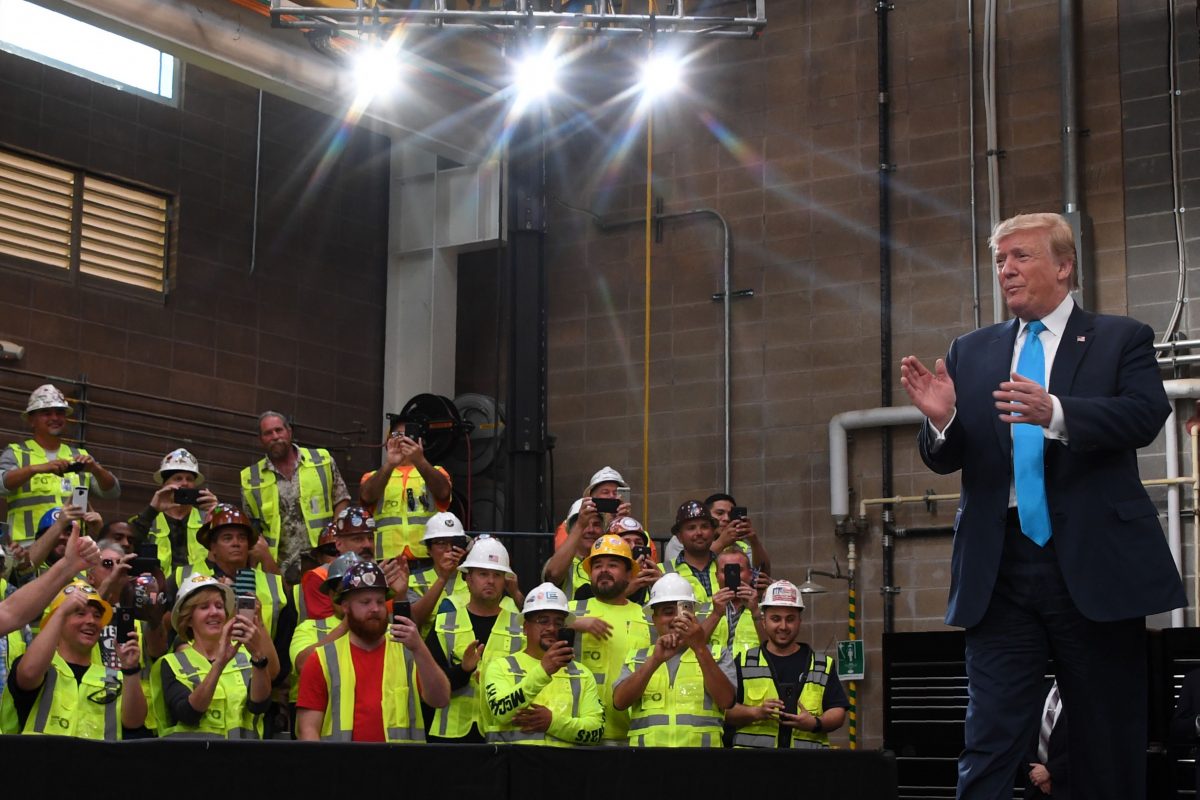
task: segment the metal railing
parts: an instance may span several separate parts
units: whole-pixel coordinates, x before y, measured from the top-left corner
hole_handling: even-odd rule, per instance
[[[0,436],[7,442],[29,438],[29,429],[20,416],[30,391],[40,384],[52,383],[65,393],[72,408],[66,441],[85,447],[120,480],[123,490],[114,512],[125,516],[142,508],[157,487],[151,476],[165,454],[178,447],[187,447],[198,459],[207,484],[220,498],[238,502],[240,470],[263,456],[254,434],[257,414],[93,382],[85,375],[73,377],[43,374],[0,364]],[[331,450],[342,464],[349,462],[349,452],[358,447],[377,447],[367,440],[367,425],[357,422],[346,430],[292,421],[298,444],[310,444]],[[113,514],[112,501],[97,501],[104,516]]]

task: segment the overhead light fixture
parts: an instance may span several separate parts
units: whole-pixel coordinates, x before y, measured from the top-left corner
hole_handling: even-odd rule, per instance
[[[0,340],[0,360],[14,361],[19,360],[24,356],[25,350],[24,346],[5,340]]]
[[[353,71],[359,97],[368,100],[372,97],[392,91],[398,85],[400,69],[399,48],[398,39],[394,37],[382,43],[370,43],[363,46],[355,56],[353,62]]]
[[[560,64],[560,59],[553,47],[548,45],[540,50],[530,49],[514,66],[512,83],[515,93],[517,109],[522,109],[531,103],[543,101],[557,90],[557,81]]]
[[[811,594],[824,593],[828,592],[827,587],[812,580],[814,569],[808,568],[806,576],[806,581],[797,588],[801,594]]]
[[[661,52],[652,54],[642,65],[639,83],[639,87],[643,97],[651,101],[670,94],[679,89],[683,82],[684,60],[674,53]]]

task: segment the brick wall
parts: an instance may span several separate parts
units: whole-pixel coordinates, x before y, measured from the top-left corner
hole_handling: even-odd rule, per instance
[[[121,290],[76,286],[40,269],[23,269],[0,256],[0,336],[27,346],[21,369],[111,388],[89,388],[86,440],[98,459],[115,469],[127,489],[120,503],[99,503],[104,514],[139,511],[153,489],[148,476],[163,453],[183,443],[192,448],[219,494],[234,499],[237,469],[260,456],[252,416],[269,407],[295,416],[297,441],[338,448],[343,472],[352,484],[378,457],[354,443],[377,440],[380,408],[387,215],[387,140],[362,130],[338,131],[338,121],[269,95],[264,98],[260,204],[256,259],[251,272],[251,257],[258,97],[256,91],[195,67],[185,67],[178,109],[147,100],[5,53],[0,54],[0,145],[160,190],[175,196],[171,282],[166,299],[146,300]],[[7,438],[24,429],[16,413],[37,377],[7,375],[0,381],[11,389],[0,397],[0,424]],[[122,408],[182,418],[199,424],[126,413]],[[331,434],[363,427],[363,433]],[[63,385],[75,397],[81,389]]]
[[[733,290],[752,289],[755,297],[732,302],[732,491],[748,507],[773,556],[775,575],[802,582],[807,567],[831,569],[834,555],[845,565],[845,542],[835,537],[829,511],[827,424],[834,413],[881,404],[877,168],[876,20],[871,4],[812,0],[771,4],[769,28],[759,41],[706,44],[686,79],[691,92],[655,113],[654,190],[670,212],[710,206],[728,218],[733,238]],[[550,428],[558,437],[555,510],[561,516],[594,469],[611,463],[633,484],[635,516],[648,499],[648,526],[666,536],[678,503],[722,488],[721,308],[710,296],[722,290],[720,226],[703,217],[665,223],[662,241],[652,247],[650,496],[642,495],[641,444],[644,248],[641,227],[603,231],[586,216],[554,203],[550,237]],[[911,352],[929,361],[944,354],[950,339],[973,328],[968,162],[971,144],[965,4],[944,0],[897,3],[891,19],[894,359]],[[1061,207],[1057,2],[1001,2],[997,61],[1002,215]],[[1085,0],[1080,23],[1083,190],[1094,222],[1099,307],[1125,313],[1124,222],[1116,0]],[[579,105],[603,111],[598,127],[566,137],[552,171],[558,198],[611,220],[642,215],[645,189],[645,131],[640,127],[620,152],[629,117],[596,93]],[[896,626],[901,631],[940,628],[949,578],[949,538],[901,539],[896,553]],[[868,647],[868,678],[860,687],[862,736],[867,747],[881,744],[881,559],[877,508],[859,542],[859,622]],[[957,481],[927,472],[912,446],[915,428],[895,430],[894,487],[901,495],[957,491]],[[846,585],[822,579],[832,592],[811,599],[805,636],[820,649],[845,636]],[[849,449],[853,502],[880,494],[880,436],[876,430],[855,433]],[[992,322],[984,161],[977,161],[983,323]],[[943,501],[932,514],[919,504],[899,509],[900,526],[951,523],[955,503]],[[975,152],[985,149],[982,105],[976,112]],[[895,404],[907,403],[893,370]]]

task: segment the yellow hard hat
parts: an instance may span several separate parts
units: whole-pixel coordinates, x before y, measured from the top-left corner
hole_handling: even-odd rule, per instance
[[[48,607],[39,626],[44,627],[55,612],[71,593],[82,592],[88,597],[88,603],[97,606],[102,612],[100,623],[101,627],[107,626],[113,615],[112,606],[100,596],[96,589],[81,579],[75,579],[61,590],[54,598]]]
[[[585,573],[589,573],[593,557],[600,555],[609,555],[625,559],[630,563],[633,575],[636,575],[640,568],[639,563],[633,557],[629,546],[619,535],[607,534],[596,539],[587,557],[583,560],[581,565]]]

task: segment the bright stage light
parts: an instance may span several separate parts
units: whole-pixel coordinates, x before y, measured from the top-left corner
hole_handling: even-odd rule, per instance
[[[513,85],[516,91],[517,104],[522,107],[532,102],[544,100],[557,89],[557,75],[559,67],[559,56],[548,46],[547,48],[527,53],[515,66],[513,72]]]
[[[639,86],[644,97],[651,100],[670,94],[679,88],[683,82],[683,60],[675,55],[663,53],[657,53],[650,56],[642,67]]]
[[[381,45],[373,44],[364,46],[356,55],[353,62],[353,68],[356,85],[360,95],[369,97],[389,92],[397,86],[401,67],[398,56],[399,46],[389,41]]]

